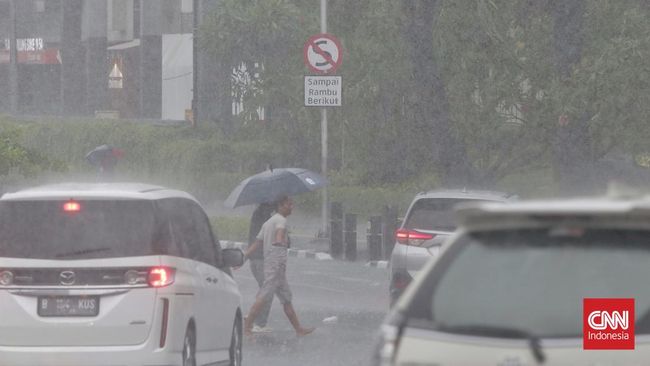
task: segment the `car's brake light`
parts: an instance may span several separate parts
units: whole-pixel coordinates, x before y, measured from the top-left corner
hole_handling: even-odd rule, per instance
[[[398,229],[396,232],[396,241],[401,244],[406,245],[417,246],[421,246],[425,241],[433,239],[437,235],[433,234],[430,234],[408,229]]]
[[[73,213],[78,212],[81,210],[81,206],[79,202],[72,200],[68,200],[70,201],[65,202],[63,206],[63,210],[64,212]]]
[[[175,273],[175,269],[167,267],[154,267],[149,270],[148,281],[149,286],[154,287],[164,287],[169,285],[174,282]]]
[[[396,241],[401,244],[405,244],[406,245],[408,241],[408,230],[400,229],[399,228],[396,232]]]

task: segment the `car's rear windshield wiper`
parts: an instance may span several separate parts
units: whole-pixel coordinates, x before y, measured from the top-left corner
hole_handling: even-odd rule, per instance
[[[55,257],[58,258],[64,258],[77,256],[89,254],[94,253],[109,251],[112,249],[108,247],[103,247],[101,248],[91,248],[70,252],[57,254]]]
[[[524,339],[528,340],[529,347],[534,357],[539,364],[545,363],[545,355],[541,346],[539,337],[527,331],[520,329],[508,327],[503,327],[487,325],[479,325],[473,324],[448,326],[444,324],[436,324],[435,329],[441,331],[445,332],[472,335],[478,335],[500,337],[505,338]]]

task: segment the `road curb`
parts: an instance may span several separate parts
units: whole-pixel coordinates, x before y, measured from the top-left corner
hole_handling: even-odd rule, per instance
[[[320,260],[331,260],[333,259],[329,253],[321,252],[317,252],[308,250],[288,249],[288,255],[291,257],[304,258]],[[221,240],[220,242],[222,249],[231,248],[235,248],[244,251],[247,247],[246,243],[225,240]]]
[[[366,267],[373,267],[385,269],[388,268],[388,261],[370,261],[365,264]]]
[[[242,250],[243,251],[245,250],[247,246],[246,244],[247,243],[224,240],[220,240],[220,244],[223,250],[224,249],[233,249],[233,248]]]
[[[333,259],[330,255],[329,253],[321,252],[316,252],[307,250],[303,250],[289,249],[288,251],[288,255],[292,257],[302,258],[306,258],[320,260],[331,260]]]
[[[333,257],[329,253],[323,252],[318,252],[310,250],[294,249],[288,249],[288,256],[298,258],[302,258],[320,260],[333,260]],[[222,249],[230,248],[234,248],[239,249],[243,251],[247,248],[247,244],[242,242],[231,241],[225,240],[221,240],[220,242]],[[377,261],[369,261],[364,264],[365,267],[372,267],[382,269],[387,269],[389,266],[389,262],[384,260]]]

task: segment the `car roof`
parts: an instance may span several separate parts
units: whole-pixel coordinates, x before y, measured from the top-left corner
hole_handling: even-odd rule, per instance
[[[474,199],[498,201],[506,201],[516,197],[516,195],[497,191],[479,190],[457,189],[446,189],[444,190],[433,190],[426,192],[422,192],[416,195],[416,199],[425,198],[440,198],[463,199]]]
[[[62,183],[45,185],[28,188],[14,192],[4,194],[0,199],[1,201],[18,200],[44,200],[67,199],[73,198],[78,199],[135,199],[154,200],[168,198],[184,198],[197,201],[193,196],[186,192],[167,188],[162,186],[142,183],[114,182],[108,183]]]
[[[589,219],[608,218],[628,219],[641,218],[650,225],[650,197],[643,197],[626,199],[602,197],[595,197],[591,198],[580,198],[545,200],[518,201],[505,203],[494,202],[471,203],[459,205],[457,209],[457,218],[460,226],[471,228],[475,226],[482,226],[488,223],[499,226],[499,222],[529,222],[533,220],[541,220],[550,221],[571,218],[583,220]]]

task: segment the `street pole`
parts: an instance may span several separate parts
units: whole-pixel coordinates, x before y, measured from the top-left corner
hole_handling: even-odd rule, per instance
[[[105,109],[108,90],[107,74],[110,70],[107,58],[107,0],[84,0],[83,4],[82,27],[82,42],[85,48],[85,81],[86,103],[85,114],[94,116],[97,110]]]
[[[16,115],[18,111],[18,67],[17,34],[17,20],[16,22],[17,14],[15,0],[10,0],[10,18],[11,22],[10,29],[10,62],[9,79],[10,85],[10,110],[12,115]]]
[[[321,142],[322,146],[321,169],[323,177],[327,179],[328,137],[327,108],[321,108]],[[327,185],[322,190],[322,214],[321,231],[327,238],[328,234],[328,198]],[[327,0],[321,0],[321,33],[327,33]]]
[[[158,0],[141,0],[140,17],[141,17],[140,28],[140,45],[139,49],[140,57],[140,118],[154,119],[159,120],[162,116],[162,24],[161,20],[162,10],[162,2]]]
[[[199,62],[198,45],[198,36],[199,14],[199,0],[193,0],[193,47],[193,88],[192,107],[192,124],[195,128],[198,124],[199,112],[199,81],[198,77],[199,72],[198,67]]]

